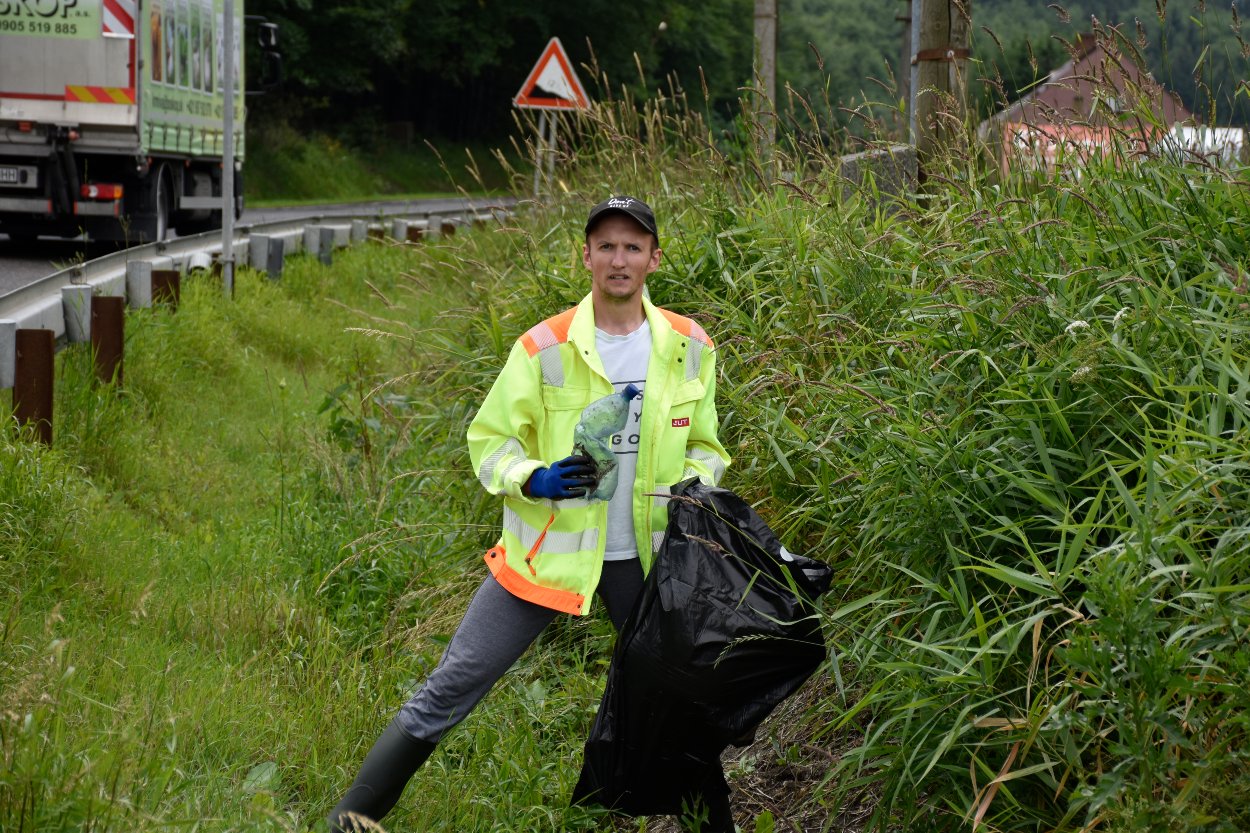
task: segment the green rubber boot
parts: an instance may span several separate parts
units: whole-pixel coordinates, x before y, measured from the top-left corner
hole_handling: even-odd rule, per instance
[[[327,821],[331,833],[350,833],[370,829],[368,822],[378,822],[394,807],[411,777],[432,753],[436,744],[409,737],[393,720],[371,748],[350,788],[329,815]]]

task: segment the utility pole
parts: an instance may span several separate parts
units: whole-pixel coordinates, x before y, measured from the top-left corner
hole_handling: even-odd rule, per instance
[[[971,22],[971,0],[913,0],[913,29],[918,41],[912,60],[916,70],[913,87],[915,106],[915,138],[922,174],[927,164],[931,166],[954,136],[966,113],[966,94]]]
[[[895,15],[895,20],[903,24],[901,50],[901,59],[896,72],[899,99],[905,102],[903,130],[906,134],[907,141],[914,142],[911,119],[913,111],[913,103],[911,97],[911,75],[912,71],[911,62],[911,57],[915,50],[912,46],[912,6],[913,0],[902,0],[906,7],[905,13]]]
[[[228,298],[233,296],[234,263],[233,252],[234,206],[234,145],[235,59],[236,47],[234,33],[234,0],[224,0],[223,31],[223,56],[222,81],[224,90],[222,184],[222,246],[221,257],[223,290]]]
[[[970,57],[970,43],[972,24],[972,0],[952,0],[950,13],[951,41],[955,59],[948,64],[949,84],[953,93],[959,123],[964,124],[968,114],[968,97]]]
[[[776,0],[755,0],[754,24],[755,52],[754,72],[756,81],[763,89],[757,94],[756,118],[759,125],[761,152],[770,157],[776,136],[776,46],[778,13]]]

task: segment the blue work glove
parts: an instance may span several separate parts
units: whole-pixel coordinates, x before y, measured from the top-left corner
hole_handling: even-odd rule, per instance
[[[584,497],[597,483],[595,464],[589,457],[582,455],[571,455],[547,467],[536,470],[526,483],[524,492],[530,496],[557,500]]]

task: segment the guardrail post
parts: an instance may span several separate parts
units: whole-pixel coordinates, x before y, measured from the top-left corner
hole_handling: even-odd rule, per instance
[[[38,439],[46,445],[52,444],[53,394],[55,337],[54,331],[45,329],[17,329],[15,335],[15,376],[13,394],[14,415],[20,425],[33,425]]]
[[[151,307],[152,301],[152,263],[144,261],[129,261],[126,267],[126,295],[129,306],[134,309]]]
[[[285,240],[280,237],[269,237],[267,242],[264,267],[270,280],[277,281],[281,279],[284,262]]]
[[[267,264],[268,252],[269,244],[272,238],[266,235],[253,234],[249,236],[248,261],[249,266],[257,270],[264,270]]]
[[[441,225],[438,217],[426,214],[425,236],[434,239],[438,238],[441,234]]]
[[[366,241],[368,234],[368,224],[363,220],[356,219],[351,221],[350,239],[350,243],[355,244]]]
[[[391,221],[391,237],[396,240],[401,242],[409,239],[408,235],[409,231],[409,224],[407,220],[400,219],[396,219]]]
[[[0,319],[0,389],[9,389],[14,388],[17,321],[9,319]]]
[[[180,287],[181,275],[177,270],[167,269],[153,269],[151,276],[152,285],[151,289],[153,302],[168,304],[174,312],[178,309],[180,298]]]
[[[335,229],[328,226],[323,226],[319,228],[318,252],[319,258],[322,263],[326,265],[331,265],[335,243]]]
[[[93,287],[86,285],[70,285],[61,288],[63,317],[65,328],[66,342],[71,343],[83,343],[90,340],[90,309]]]
[[[91,324],[90,333],[96,373],[98,379],[107,383],[115,383],[119,388],[123,381],[124,330],[124,299],[116,296],[93,296],[91,300]]]

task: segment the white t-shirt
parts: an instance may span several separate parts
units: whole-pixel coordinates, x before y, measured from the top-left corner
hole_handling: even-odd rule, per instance
[[[608,505],[605,560],[622,560],[639,557],[633,528],[632,497],[640,439],[640,421],[643,396],[630,401],[630,411],[625,430],[612,438],[611,445],[616,455],[619,477],[616,490]],[[644,320],[640,327],[628,335],[612,335],[596,329],[596,347],[608,377],[617,391],[622,391],[629,383],[644,391],[651,346],[651,334],[648,322]]]

